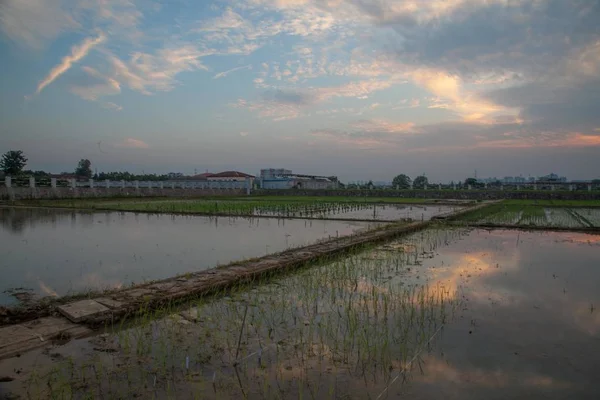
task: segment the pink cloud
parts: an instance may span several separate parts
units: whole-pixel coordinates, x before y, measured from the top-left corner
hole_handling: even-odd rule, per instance
[[[148,144],[141,140],[132,138],[126,138],[115,146],[125,148],[144,149],[148,149],[150,147]]]

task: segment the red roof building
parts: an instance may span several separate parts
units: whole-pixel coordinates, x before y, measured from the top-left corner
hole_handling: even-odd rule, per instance
[[[210,173],[206,172],[207,173],[198,174],[190,177],[186,180],[190,180],[205,181],[209,179],[206,179],[214,174]]]
[[[208,181],[244,181],[247,179],[254,180],[254,176],[242,172],[236,171],[226,171],[218,173],[211,174],[207,178]]]

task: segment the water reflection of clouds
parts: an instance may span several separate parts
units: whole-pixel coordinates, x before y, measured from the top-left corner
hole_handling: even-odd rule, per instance
[[[419,384],[420,383],[442,385],[469,385],[488,389],[513,387],[516,391],[520,386],[522,390],[528,387],[532,388],[555,389],[565,389],[570,387],[571,383],[562,379],[530,371],[524,371],[516,375],[507,370],[499,368],[493,369],[485,369],[472,366],[460,366],[451,364],[448,360],[430,355],[423,360],[424,370],[424,374],[415,373],[412,375],[414,383]]]
[[[594,266],[599,264],[600,253],[593,247],[599,237],[578,233],[548,233],[513,231],[488,231],[475,230],[463,241],[458,241],[438,250],[439,254],[427,266],[431,281],[441,281],[450,286],[461,287],[468,298],[468,305],[461,312],[461,318],[448,325],[442,347],[444,359],[426,358],[424,365],[424,376],[415,376],[415,382],[436,386],[439,391],[453,393],[456,398],[487,398],[492,388],[500,399],[527,392],[530,398],[544,398],[551,392],[561,398],[568,392],[574,398],[599,390],[591,387],[599,363],[589,350],[595,348],[600,327],[600,312],[592,310],[592,303],[600,302],[600,297],[593,282],[597,282],[599,273]]]
[[[442,255],[426,263],[428,281],[431,287],[437,287],[450,293],[460,294],[464,289],[468,289],[469,298],[480,300],[499,301],[510,295],[513,299],[517,299],[523,295],[509,288],[503,288],[502,292],[494,291],[484,283],[486,279],[497,274],[503,274],[508,270],[514,270],[518,268],[519,262],[519,253],[510,254],[488,250],[483,251],[464,253],[448,251],[444,249]]]
[[[41,291],[46,295],[52,297],[57,297],[59,296],[57,292],[47,285],[40,279],[38,279],[38,284],[40,288]]]

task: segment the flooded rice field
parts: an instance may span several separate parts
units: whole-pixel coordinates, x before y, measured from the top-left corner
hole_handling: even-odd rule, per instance
[[[256,257],[312,243],[322,239],[350,234],[377,226],[373,223],[265,218],[248,219],[220,217],[182,216],[112,212],[81,212],[34,208],[0,208],[0,268],[2,276],[0,283],[0,304],[14,304],[18,299],[26,300],[34,296],[56,296],[125,286],[215,267],[233,261]]]
[[[509,206],[499,205],[482,211],[481,214],[476,213],[466,218],[475,224],[496,225],[505,225],[541,227],[554,228],[600,228],[600,208],[570,207],[515,206]]]
[[[354,204],[339,208],[335,207],[330,208],[326,207],[311,210],[310,212],[297,212],[287,213],[284,211],[276,211],[264,210],[257,208],[253,211],[254,215],[285,216],[295,217],[309,216],[313,218],[342,219],[372,220],[379,221],[394,221],[401,220],[424,221],[429,220],[434,216],[453,212],[463,208],[456,206],[441,205],[397,204]]]
[[[409,219],[415,221],[430,220],[433,216],[447,213],[461,209],[462,205],[412,204],[407,204],[331,201],[247,200],[153,199],[113,199],[105,200],[101,199],[79,200],[60,200],[47,203],[52,206],[89,209],[191,214],[213,215],[252,216],[266,216],[288,218],[344,219],[392,221]]]
[[[0,383],[0,392],[32,397],[74,398],[251,398],[370,399],[395,398],[496,399],[517,398],[540,399],[597,399],[600,395],[596,372],[600,369],[600,334],[599,293],[600,236],[559,232],[546,233],[455,228],[423,231],[372,249],[318,265],[210,299],[194,301],[181,308],[142,314],[136,322],[126,327],[109,327],[103,335],[42,349],[0,363],[0,374],[15,378],[9,383]]]

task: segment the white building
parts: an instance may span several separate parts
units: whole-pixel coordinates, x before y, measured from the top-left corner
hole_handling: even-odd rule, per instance
[[[274,169],[262,169],[260,178],[261,184],[261,188],[266,189],[333,189],[338,187],[338,182],[336,177],[329,177],[310,175],[294,174],[291,170],[283,169]]]

